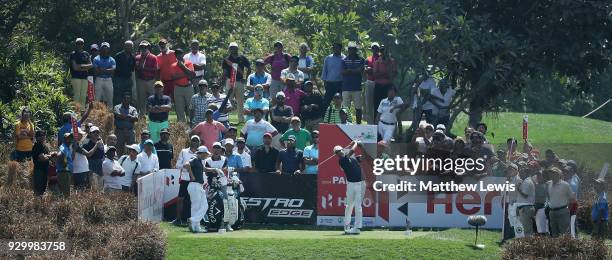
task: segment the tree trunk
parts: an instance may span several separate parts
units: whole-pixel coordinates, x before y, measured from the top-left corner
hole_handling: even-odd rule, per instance
[[[119,3],[117,11],[117,15],[120,25],[123,37],[123,40],[127,40],[130,39],[130,33],[129,22],[130,18],[131,8],[129,1],[130,0],[119,0]]]
[[[470,102],[469,107],[469,118],[468,122],[469,126],[474,127],[479,123],[480,123],[482,119],[482,115],[484,111],[484,100],[482,100],[482,98],[477,96]]]

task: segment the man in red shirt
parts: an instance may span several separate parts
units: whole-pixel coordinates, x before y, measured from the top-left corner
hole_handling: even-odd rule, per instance
[[[375,85],[374,97],[374,101],[373,105],[377,107],[383,99],[387,97],[388,90],[393,86],[393,82],[397,73],[397,69],[395,61],[393,58],[389,57],[384,46],[380,46],[380,56],[373,65],[373,70]]]
[[[373,42],[371,45],[372,56],[367,57],[366,64],[366,69],[367,79],[365,85],[365,118],[368,124],[375,124],[375,118],[377,106],[374,102],[375,77],[373,71],[374,63],[378,60],[379,56],[379,50],[380,46],[377,42]]]
[[[169,96],[173,99],[174,89],[174,81],[172,78],[173,71],[173,67],[176,66],[176,62],[177,60],[174,51],[170,50],[168,46],[168,42],[165,38],[161,38],[158,44],[160,49],[160,53],[157,57],[157,61],[159,69],[159,77],[162,82],[164,86],[164,90],[163,94]]]
[[[154,84],[158,69],[157,59],[155,55],[151,54],[150,43],[144,39],[139,45],[140,54],[136,55],[136,73],[137,95],[136,97],[137,101],[137,108],[140,113],[145,113],[147,105],[147,98],[154,94]]]
[[[184,51],[179,48],[174,50],[176,61],[173,65],[171,79],[173,80],[174,90],[174,100],[177,117],[177,122],[186,122],[186,112],[189,108],[192,96],[194,95],[194,91],[191,85],[191,81],[195,76],[195,71],[192,62],[188,60],[184,60]]]

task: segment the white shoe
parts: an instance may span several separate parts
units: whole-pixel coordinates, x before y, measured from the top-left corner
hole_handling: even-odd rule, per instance
[[[344,229],[345,234],[349,234],[351,229],[350,226],[351,225],[346,225],[345,224]]]
[[[355,227],[353,228],[349,231],[349,234],[358,235],[360,234],[360,229]]]
[[[229,232],[233,232],[234,231],[229,223],[228,225],[227,223],[226,230]]]

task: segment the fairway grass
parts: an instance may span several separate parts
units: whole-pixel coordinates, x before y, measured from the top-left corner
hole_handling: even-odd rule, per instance
[[[408,259],[496,259],[500,257],[501,249],[498,243],[500,236],[499,231],[482,231],[479,236],[479,242],[487,245],[483,250],[473,248],[475,230],[465,229],[451,229],[437,232],[425,231],[414,231],[412,235],[408,237],[404,235],[404,231],[391,231],[379,229],[368,231],[363,231],[361,235],[343,235],[341,228],[333,229],[325,228],[321,230],[291,230],[293,226],[284,226],[288,230],[248,229],[222,234],[215,233],[195,234],[188,232],[186,228],[179,228],[165,223],[159,224],[167,234],[168,242],[166,255],[167,259],[342,259],[350,258],[379,259],[395,258]]]

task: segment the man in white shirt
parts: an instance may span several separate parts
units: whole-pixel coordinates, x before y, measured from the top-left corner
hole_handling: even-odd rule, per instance
[[[137,172],[136,179],[142,177],[158,170],[159,170],[159,160],[157,156],[153,151],[154,144],[152,140],[149,139],[144,142],[143,146],[143,150],[137,157],[138,162],[140,165],[140,172]],[[138,190],[137,185],[135,185],[134,188],[136,191]]]
[[[431,89],[431,102],[435,108],[433,111],[434,117],[436,117],[436,124],[441,124],[445,125],[448,124],[450,117],[450,106],[452,99],[456,92],[453,88],[450,88],[449,84],[447,79],[443,79],[439,81],[438,87]]]
[[[524,237],[530,236],[534,233],[533,228],[533,224],[535,213],[535,185],[532,178],[529,174],[531,172],[523,170],[521,174],[523,181],[516,187],[518,192],[516,202],[518,212],[518,216],[523,228]]]
[[[197,157],[197,150],[200,145],[200,139],[197,135],[193,135],[191,138],[190,146],[181,150],[177,159],[176,163],[175,168],[179,170],[179,191],[176,204],[176,219],[171,222],[173,224],[179,226],[183,225],[183,220],[182,215],[184,207],[184,201],[190,199],[188,191],[188,186],[190,182],[190,177],[189,172],[187,168],[188,162]]]
[[[137,157],[140,149],[138,144],[131,144],[133,145],[126,146],[127,150],[127,154],[123,155],[119,160],[119,162],[125,173],[120,182],[122,186],[122,190],[126,192],[131,192],[132,188],[135,181],[134,177],[136,173],[140,172],[140,165],[138,162]]]
[[[254,119],[248,120],[241,130],[242,135],[246,138],[246,144],[252,152],[263,145],[263,136],[265,133],[269,133],[273,136],[277,135],[278,133],[277,129],[268,122],[263,119],[263,110],[259,108],[255,108],[253,112]]]
[[[430,73],[430,69],[428,68],[422,76],[425,79],[419,84],[418,88],[413,88],[414,92],[412,108],[416,113],[420,112],[416,109],[421,101],[422,109],[421,113],[425,113],[427,123],[433,124],[435,121],[433,111],[435,107],[431,102],[431,91],[436,87],[436,83],[434,79]],[[414,115],[413,118],[420,118],[421,115]],[[417,90],[419,94],[417,96]]]
[[[197,93],[197,84],[204,76],[205,69],[206,63],[206,55],[202,52],[200,52],[199,41],[194,38],[191,43],[190,52],[184,55],[184,60],[188,60],[194,65],[195,76],[192,80],[192,84],[194,87],[195,93]]]
[[[246,145],[245,139],[242,137],[240,137],[236,139],[236,146],[234,149],[234,153],[238,155],[241,158],[243,167],[250,171],[252,167],[250,152]]]
[[[424,127],[419,126],[424,132],[424,136],[422,137],[416,137],[415,141],[417,145],[417,152],[420,154],[426,154],[429,146],[432,141],[432,139],[434,131],[433,125],[429,124],[427,124],[423,126]]]
[[[289,75],[293,75],[293,77],[295,80],[297,88],[301,88],[304,82],[305,76],[303,72],[299,70],[298,69],[299,56],[292,56],[290,60],[289,67],[285,69],[284,68],[281,72],[280,78],[284,85],[288,84],[286,82]]]
[[[381,100],[377,110],[377,115],[376,120],[378,123],[378,132],[386,143],[389,143],[392,138],[395,131],[397,120],[397,114],[402,108],[403,101],[400,97],[396,96],[397,90],[393,87],[391,87],[388,92],[388,98]]]
[[[124,175],[124,170],[121,166],[118,161],[115,160],[116,152],[116,148],[113,146],[108,146],[105,152],[106,157],[102,164],[102,168],[104,181],[104,193],[110,193],[122,191],[121,179]]]
[[[551,181],[548,182],[548,194],[550,211],[549,212],[549,221],[551,236],[557,237],[563,234],[570,234],[570,214],[568,206],[570,202],[575,201],[575,194],[572,192],[569,184],[561,179],[562,171],[555,167],[547,170],[551,177]]]

